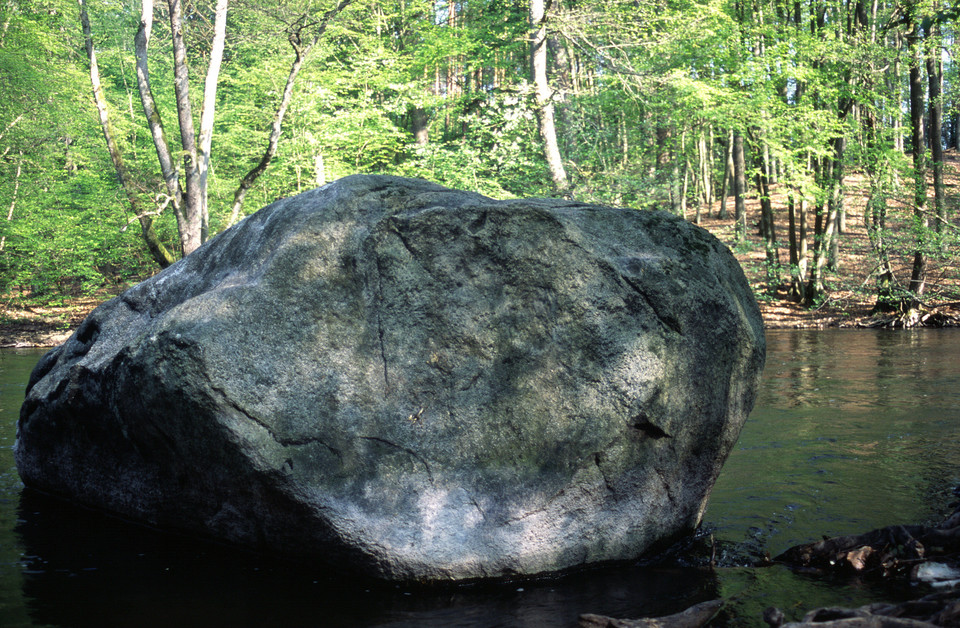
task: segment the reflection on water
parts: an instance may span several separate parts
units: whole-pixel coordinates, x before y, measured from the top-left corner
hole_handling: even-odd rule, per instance
[[[718,526],[724,539],[751,542],[775,555],[793,545],[828,535],[850,534],[897,523],[939,522],[948,512],[950,489],[960,483],[960,338],[959,330],[928,330],[885,332],[835,330],[818,332],[768,331],[768,358],[761,391],[754,410],[714,490],[706,519]]]
[[[719,595],[715,574],[706,570],[670,568],[626,568],[597,570],[586,576],[533,583],[519,583],[431,590],[375,585],[342,579],[335,573],[322,573],[221,546],[139,528],[99,513],[77,508],[28,490],[22,495],[17,536],[26,552],[22,560],[24,598],[30,601],[32,620],[38,624],[81,626],[410,626],[542,627],[575,625],[576,617],[586,609],[618,616],[672,613]]]
[[[714,570],[686,566],[630,566],[598,570],[545,581],[429,590],[372,586],[224,547],[148,530],[23,490],[13,466],[12,451],[16,418],[29,371],[41,353],[34,351],[0,351],[0,626],[476,626],[575,626],[580,612],[626,617],[672,613],[717,595],[729,598],[722,624],[763,627],[759,614],[770,604],[781,606],[792,620],[815,605],[857,605],[906,594],[853,581],[825,582],[777,567],[759,569],[736,566],[827,534],[852,533],[895,523],[920,523],[939,519],[948,511],[949,490],[960,482],[960,332],[925,330],[913,332],[769,332],[767,369],[758,403],[716,486],[703,526],[717,537],[722,568]]]

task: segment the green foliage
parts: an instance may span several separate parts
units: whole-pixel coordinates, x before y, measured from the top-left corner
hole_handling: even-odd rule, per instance
[[[121,231],[126,223],[95,116],[90,107],[88,80],[75,57],[79,45],[75,3],[51,1],[39,4],[7,2],[0,8],[0,153],[0,237],[4,238],[0,258],[0,292],[21,291],[42,299],[92,291],[109,282],[142,275],[150,266],[142,257],[139,233]]]
[[[828,201],[835,171],[863,173],[884,213],[909,195],[910,162],[895,145],[904,134],[905,27],[887,2],[861,26],[851,3],[684,0],[651,3],[613,0],[553,3],[548,18],[549,77],[554,94],[560,150],[578,200],[678,211],[719,193],[730,131],[747,138],[748,178],[758,171],[760,154],[776,165],[779,189],[814,206]],[[528,5],[514,0],[481,0],[472,3],[417,0],[357,0],[331,23],[299,75],[274,161],[246,197],[245,212],[324,181],[359,172],[411,175],[497,197],[548,195],[554,191],[543,152],[529,76]],[[137,224],[115,181],[92,103],[75,2],[8,0],[0,8],[0,238],[0,290],[75,291],[150,272]],[[226,226],[238,182],[261,158],[294,56],[290,35],[303,25],[301,46],[332,0],[294,0],[287,3],[231,3],[226,50],[220,76],[209,188],[212,231]],[[89,2],[103,83],[123,153],[145,212],[159,209],[164,188],[136,90],[132,48],[139,15],[137,2]],[[152,86],[170,140],[177,132],[168,21],[159,2],[150,51]],[[209,54],[210,0],[187,6],[187,42],[196,106],[199,117],[199,88]],[[935,259],[956,254],[956,228],[904,230],[873,234],[904,251],[915,244]],[[957,65],[951,61],[946,67],[946,110],[957,113]],[[170,209],[155,219],[161,240],[173,247],[178,239]],[[956,47],[952,22],[941,22],[946,47]],[[921,17],[936,17],[931,5],[918,3]]]

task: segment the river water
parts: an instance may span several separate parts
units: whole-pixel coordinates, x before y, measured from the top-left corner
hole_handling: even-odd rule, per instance
[[[715,487],[700,539],[690,549],[662,563],[608,568],[543,581],[430,590],[377,586],[346,580],[334,572],[281,562],[216,545],[154,531],[56,501],[22,487],[11,456],[16,420],[29,372],[42,352],[30,350],[0,351],[0,626],[208,626],[574,627],[579,613],[597,613],[627,618],[676,612],[698,602],[722,596],[729,599],[717,625],[762,626],[761,610],[775,604],[794,620],[816,605],[854,606],[884,599],[901,599],[917,592],[902,587],[794,574],[781,566],[750,568],[765,554],[775,555],[793,545],[829,535],[856,533],[895,523],[932,523],[949,514],[953,488],[960,484],[960,330],[877,331],[769,331],[767,366],[758,402]],[[718,568],[700,566],[715,547]]]

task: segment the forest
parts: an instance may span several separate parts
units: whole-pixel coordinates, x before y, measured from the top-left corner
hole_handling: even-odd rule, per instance
[[[762,249],[762,281],[753,284],[760,299],[776,294],[812,309],[831,297],[827,273],[844,274],[839,262],[857,227],[868,261],[853,279],[879,310],[910,320],[935,290],[934,300],[957,298],[958,202],[946,165],[960,142],[960,93],[954,29],[960,6],[946,0],[340,0],[142,0],[4,0],[0,6],[0,295],[38,301],[102,292],[147,277],[271,201],[352,173],[378,173],[417,177],[499,198],[560,195],[582,201],[670,211],[693,221],[725,226],[731,247]],[[853,220],[852,190],[860,201]]]

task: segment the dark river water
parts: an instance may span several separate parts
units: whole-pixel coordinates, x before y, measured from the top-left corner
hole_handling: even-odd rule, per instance
[[[580,613],[597,613],[625,618],[677,612],[697,602],[720,597],[729,599],[717,625],[765,626],[759,617],[766,606],[777,605],[793,620],[817,605],[855,606],[883,599],[901,599],[916,592],[902,587],[794,574],[781,566],[751,568],[766,552],[774,556],[792,545],[898,523],[939,522],[951,509],[952,489],[960,483],[960,330],[883,331],[769,331],[767,366],[759,399],[715,488],[700,539],[688,550],[660,563],[601,569],[550,580],[429,590],[378,586],[347,580],[334,571],[289,564],[215,545],[153,531],[68,505],[23,488],[12,460],[15,425],[28,374],[41,352],[9,350],[0,351],[0,626],[245,626],[574,627]],[[713,544],[715,538],[718,568],[701,567]]]

